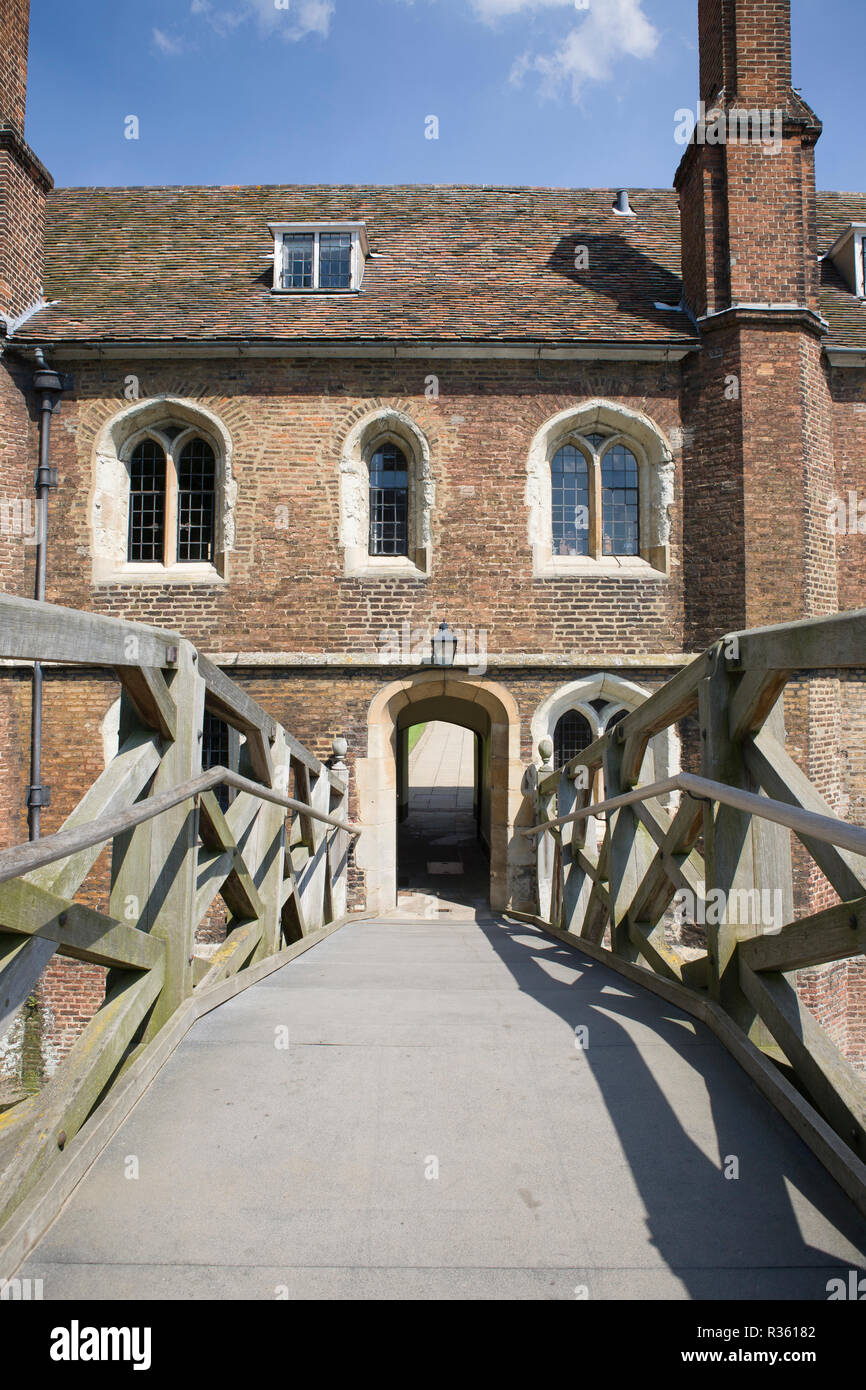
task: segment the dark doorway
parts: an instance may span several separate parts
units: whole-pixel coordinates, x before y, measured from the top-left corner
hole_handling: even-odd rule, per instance
[[[417,910],[419,897],[429,904],[431,917],[436,915],[437,904],[450,903],[470,905],[487,902],[489,885],[489,855],[481,833],[482,811],[482,738],[470,728],[438,720],[398,730],[398,895],[403,904]]]

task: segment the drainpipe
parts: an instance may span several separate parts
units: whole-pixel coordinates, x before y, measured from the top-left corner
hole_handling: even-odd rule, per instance
[[[50,467],[50,434],[51,416],[58,407],[64,384],[61,376],[46,365],[42,349],[36,349],[35,356],[37,366],[31,386],[40,396],[40,425],[39,462],[35,483],[37,516],[37,531],[35,597],[38,602],[44,602],[46,593],[48,497],[50,491],[58,482],[57,471]],[[42,785],[42,742],[43,674],[41,662],[36,661],[33,668],[31,734],[31,760],[30,783],[27,800],[30,840],[40,839],[40,808],[50,805],[50,788]]]

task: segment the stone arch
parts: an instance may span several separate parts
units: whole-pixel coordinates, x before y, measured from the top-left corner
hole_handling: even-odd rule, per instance
[[[528,511],[528,535],[533,557],[533,573],[540,577],[556,577],[575,572],[596,572],[608,569],[636,569],[648,577],[664,575],[669,571],[671,525],[670,510],[674,500],[675,467],[671,445],[659,426],[648,415],[611,401],[597,398],[564,410],[547,420],[533,437],[528,456],[525,501]],[[639,557],[560,557],[552,554],[551,495],[550,465],[555,453],[573,434],[590,434],[599,427],[611,434],[611,442],[622,443],[631,450],[638,462],[641,549]]]
[[[136,442],[151,429],[175,425],[183,429],[193,428],[212,445],[217,461],[216,567],[206,567],[215,575],[226,575],[228,553],[234,548],[237,486],[233,473],[233,444],[231,435],[219,416],[200,403],[167,394],[134,403],[114,415],[102,425],[95,440],[91,491],[88,510],[94,580],[121,579],[131,568],[127,563],[127,533],[129,510],[129,483],[128,456]],[[192,572],[187,566],[183,576],[188,583]],[[158,575],[161,583],[169,577],[167,571]]]
[[[463,707],[466,727],[474,728],[486,742],[486,758],[489,771],[490,829],[490,905],[496,910],[522,905],[532,898],[525,885],[533,868],[531,847],[527,838],[514,835],[514,827],[524,801],[521,793],[520,718],[516,701],[502,685],[483,679],[429,670],[388,684],[373,698],[368,715],[368,754],[356,764],[360,820],[366,830],[358,843],[357,862],[366,875],[367,908],[379,912],[391,910],[397,902],[397,742],[400,723],[410,716],[413,704],[426,718],[443,717],[450,722],[461,722],[459,705]]]
[[[344,551],[346,577],[405,573],[412,578],[430,574],[432,550],[431,518],[435,497],[430,444],[424,432],[407,413],[392,407],[379,407],[355,423],[344,441],[340,461],[340,544]],[[370,556],[368,552],[369,517],[369,457],[374,448],[384,442],[394,442],[409,453],[409,557]]]
[[[593,731],[598,735],[602,725],[620,708],[635,709],[647,699],[651,692],[634,682],[608,672],[601,672],[566,683],[543,700],[535,710],[531,722],[533,754],[537,754],[539,741],[545,737],[553,738],[558,719],[568,710],[576,709],[587,718]],[[671,726],[650,741],[641,774],[641,782],[662,780],[680,771],[680,741],[675,728]],[[592,708],[591,701],[603,698],[609,702],[601,715]]]

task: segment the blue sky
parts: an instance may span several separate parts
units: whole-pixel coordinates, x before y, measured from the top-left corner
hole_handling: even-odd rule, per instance
[[[570,186],[669,186],[682,150],[674,141],[675,110],[694,106],[697,94],[697,0],[134,0],[32,0],[28,139],[61,185],[324,183],[471,183]],[[818,151],[818,186],[849,191],[866,187],[860,95],[866,36],[865,0],[793,0],[794,81],[825,123]],[[131,114],[139,118],[140,139],[124,138],[124,121]],[[425,139],[425,120],[438,116],[439,139]]]

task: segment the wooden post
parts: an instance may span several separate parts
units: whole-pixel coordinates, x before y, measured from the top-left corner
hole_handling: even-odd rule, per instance
[[[150,1017],[144,1039],[148,1042],[192,992],[197,876],[198,808],[193,802],[184,803],[114,842],[110,914],[121,921],[131,922],[166,942],[165,981]],[[176,709],[176,740],[165,750],[152,787],[153,794],[168,790],[201,772],[205,683],[197,669],[197,654],[191,643],[180,642],[176,672],[170,677],[170,693]],[[123,693],[121,711],[121,728],[137,716],[128,695]]]

